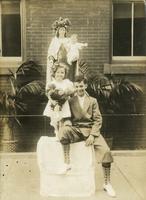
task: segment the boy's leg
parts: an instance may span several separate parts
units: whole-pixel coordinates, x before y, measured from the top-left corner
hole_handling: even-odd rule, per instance
[[[111,184],[110,179],[111,164],[112,163],[102,163],[102,165],[104,176],[104,183],[103,188],[107,193],[109,196],[114,197],[116,196],[116,194]]]
[[[59,130],[58,135],[60,142],[65,145],[66,144],[74,143],[79,142],[85,140],[85,138],[81,132],[80,129],[77,128],[73,126],[62,126]]]
[[[65,163],[63,168],[62,171],[63,174],[67,172],[67,171],[71,169],[70,160],[70,143],[73,143],[78,142],[82,140],[81,137],[83,137],[81,133],[79,133],[77,129],[75,127],[69,126],[61,126],[58,133],[58,137],[62,145],[64,154],[64,163]]]
[[[113,162],[113,158],[111,154],[110,150],[102,135],[101,135],[95,139],[95,154],[98,161],[99,162],[102,164],[103,171],[104,177],[104,183],[103,187],[106,192],[107,192],[109,196],[114,197],[116,196],[115,192],[112,186],[110,181],[110,177],[111,163]]]
[[[64,163],[69,164],[70,164],[70,144],[65,144],[67,145],[61,145],[63,146],[64,156]]]

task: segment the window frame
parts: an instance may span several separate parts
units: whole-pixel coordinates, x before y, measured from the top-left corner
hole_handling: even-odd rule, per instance
[[[144,3],[146,7],[146,2],[145,2],[141,0],[113,0],[112,5],[112,35],[111,54],[112,60],[113,62],[120,61],[146,61],[146,56],[134,56],[133,53],[133,33],[134,17],[133,19],[134,15],[134,3]],[[131,37],[132,35],[131,40],[131,56],[113,56],[113,28],[114,12],[114,4],[123,4],[121,3],[125,4],[125,3],[129,4],[127,3],[131,4],[132,11],[131,14],[131,20],[132,24],[131,31]]]
[[[25,21],[26,23],[25,15],[26,11],[25,6],[25,0],[20,0],[20,15],[21,31],[21,56],[18,57],[14,56],[2,56],[2,33],[1,16],[0,19],[0,66],[1,68],[1,63],[5,65],[6,65],[6,61],[8,63],[12,62],[15,66],[15,62],[16,64],[20,64],[26,57],[25,53],[26,47],[26,25]],[[0,14],[1,12],[1,1],[0,3]]]

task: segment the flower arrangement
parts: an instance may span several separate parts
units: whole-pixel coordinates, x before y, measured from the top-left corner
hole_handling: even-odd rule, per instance
[[[58,30],[58,28],[62,27],[66,27],[65,28],[68,32],[70,25],[71,27],[71,23],[69,19],[67,18],[58,17],[60,18],[58,20],[54,20],[56,21],[52,24],[52,29],[56,31]]]
[[[48,86],[48,91],[47,91],[50,98],[51,104],[52,109],[54,110],[56,106],[59,106],[59,110],[61,110],[62,106],[65,102],[70,96],[70,93],[68,91],[64,91],[60,89],[56,88],[55,84],[51,84],[49,85]]]

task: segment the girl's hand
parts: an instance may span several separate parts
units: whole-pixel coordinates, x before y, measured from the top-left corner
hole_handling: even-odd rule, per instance
[[[64,91],[63,90],[59,90],[58,93],[60,95],[64,95]]]
[[[59,112],[61,110],[61,106],[57,104],[56,104],[54,108],[54,111]]]

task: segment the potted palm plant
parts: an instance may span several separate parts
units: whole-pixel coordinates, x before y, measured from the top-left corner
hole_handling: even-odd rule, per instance
[[[120,124],[119,117],[116,117],[125,114],[134,114],[139,113],[142,111],[142,107],[143,97],[144,97],[142,88],[136,84],[128,81],[124,79],[116,79],[113,76],[107,77],[101,74],[96,74],[95,71],[92,75],[92,72],[88,78],[88,86],[87,90],[89,94],[97,99],[103,118],[103,126],[102,128],[103,134],[108,143],[110,147],[112,147],[113,139],[113,133],[116,126],[120,129]],[[124,126],[124,124],[121,125]]]
[[[0,105],[1,123],[1,128],[2,132],[1,139],[1,145],[2,151],[15,151],[15,149],[17,142],[16,138],[14,136],[14,122],[15,120],[18,124],[19,122],[15,116],[16,114],[16,106],[14,100],[10,94],[6,92],[1,91],[0,94]]]
[[[41,108],[43,111],[42,104],[46,102],[45,89],[45,85],[41,79],[41,73],[40,66],[38,65],[33,61],[28,61],[26,62],[25,62],[18,68],[16,72],[12,72],[10,69],[9,79],[11,87],[11,91],[0,91],[0,111],[1,119],[0,121],[2,129],[1,140],[1,150],[4,151],[16,151],[16,149],[18,142],[15,132],[18,127],[20,128],[22,124],[19,116],[22,115],[34,115],[37,113],[42,112]],[[37,109],[33,109],[36,108],[37,105]]]

